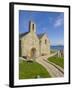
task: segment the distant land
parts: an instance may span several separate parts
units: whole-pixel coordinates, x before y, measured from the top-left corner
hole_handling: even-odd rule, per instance
[[[49,47],[53,50],[64,50],[64,45],[52,45]]]

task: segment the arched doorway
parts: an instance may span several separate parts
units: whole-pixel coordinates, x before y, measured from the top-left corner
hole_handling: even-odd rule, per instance
[[[36,48],[32,48],[31,51],[31,58],[35,58],[36,56]]]

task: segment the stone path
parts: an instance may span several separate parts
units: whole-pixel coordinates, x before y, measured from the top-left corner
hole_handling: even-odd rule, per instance
[[[64,75],[63,70],[60,66],[60,68],[56,66],[55,66],[49,62],[48,63],[46,57],[40,57],[36,59],[36,62],[40,64],[49,72],[52,77],[63,77]]]

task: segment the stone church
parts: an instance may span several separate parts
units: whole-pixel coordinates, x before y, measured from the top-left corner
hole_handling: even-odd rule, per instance
[[[47,36],[46,33],[36,34],[36,25],[33,21],[29,21],[29,32],[23,33],[19,35],[19,55],[20,57],[29,58],[35,58],[40,56],[49,55],[50,53],[50,41]]]

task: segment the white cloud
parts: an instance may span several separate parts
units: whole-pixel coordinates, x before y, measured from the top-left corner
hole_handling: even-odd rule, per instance
[[[59,40],[57,44],[60,45],[64,45],[64,40]]]
[[[54,24],[55,27],[58,27],[62,25],[62,21],[64,20],[60,19],[57,19]]]
[[[60,17],[57,17],[54,23],[54,27],[59,27],[63,25],[64,19],[62,15],[58,16]]]

